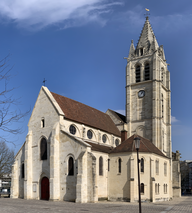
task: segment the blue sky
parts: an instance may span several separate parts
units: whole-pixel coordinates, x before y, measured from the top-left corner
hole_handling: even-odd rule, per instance
[[[180,150],[182,156],[182,160],[188,159],[192,159],[192,141],[190,134],[192,131],[192,115],[191,111],[192,101],[192,86],[191,82],[192,76],[191,66],[192,50],[192,26],[191,22],[192,18],[192,4],[191,0],[178,1],[168,0],[156,1],[148,0],[144,1],[138,0],[133,1],[123,0],[58,0],[52,1],[48,0],[0,0],[0,27],[1,31],[0,48],[0,58],[4,58],[7,54],[11,54],[9,63],[10,67],[14,66],[12,70],[13,77],[10,82],[10,86],[17,87],[13,93],[14,97],[20,97],[20,105],[15,108],[25,111],[33,108],[44,78],[46,78],[46,85],[50,91],[63,95],[81,102],[105,112],[108,108],[121,111],[125,110],[125,72],[126,62],[123,58],[128,56],[129,47],[133,38],[135,46],[136,45],[143,26],[145,21],[145,8],[150,8],[150,22],[159,44],[164,46],[165,54],[171,75],[172,118],[172,137],[173,151]],[[28,115],[22,123],[18,123],[23,127],[23,134],[9,138],[16,144],[15,153],[20,147],[25,140],[27,132],[27,125],[30,115]]]

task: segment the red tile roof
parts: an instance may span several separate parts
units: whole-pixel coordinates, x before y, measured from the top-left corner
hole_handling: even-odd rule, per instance
[[[136,152],[135,146],[134,143],[134,138],[139,137],[141,139],[140,144],[139,152],[153,153],[161,156],[166,157],[154,144],[147,139],[142,137],[138,135],[133,135],[130,137],[119,145],[120,146],[115,147],[110,153],[114,153],[129,152]]]
[[[70,120],[96,128],[120,137],[121,135],[120,131],[118,129],[113,122],[109,115],[106,114],[96,109],[76,101],[63,96],[59,95],[55,93],[51,92],[54,98],[57,102],[64,113],[65,114],[65,118]]]

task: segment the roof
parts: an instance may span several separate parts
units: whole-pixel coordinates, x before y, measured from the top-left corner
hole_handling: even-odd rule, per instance
[[[140,48],[141,47],[146,47],[146,49],[153,48],[153,50],[157,49],[159,47],[153,31],[149,21],[147,16],[146,19],[146,20],[140,36],[136,49]]]
[[[134,138],[139,137],[141,139],[140,144],[139,152],[153,153],[161,156],[166,157],[154,144],[147,139],[135,134],[133,135],[123,142],[118,146],[113,149],[110,153],[114,153],[129,152],[136,152],[136,150],[134,144]]]
[[[101,152],[108,153],[114,148],[112,147],[107,146],[94,143],[86,141],[84,142],[89,143],[87,144],[91,145],[91,149],[92,151],[96,151]]]
[[[120,120],[125,123],[126,123],[126,116],[123,115],[117,112],[110,109],[107,109],[112,112],[115,117],[119,120]]]
[[[59,95],[55,93],[51,92],[52,95],[62,110],[65,116],[65,118],[70,120],[96,128],[104,131],[119,137],[121,136],[121,134],[117,127],[115,125],[110,116],[96,109],[76,101],[66,97]]]

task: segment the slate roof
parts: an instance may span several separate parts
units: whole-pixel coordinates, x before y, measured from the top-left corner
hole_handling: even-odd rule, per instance
[[[117,112],[110,109],[107,109],[112,112],[115,117],[125,123],[126,123],[126,116],[123,115]]]
[[[136,152],[135,146],[134,143],[134,138],[139,137],[141,139],[140,144],[139,152],[153,153],[161,156],[166,157],[154,144],[147,139],[142,137],[138,135],[133,135],[130,137],[119,145],[120,146],[115,147],[110,153],[114,153],[129,152]]]
[[[91,149],[92,151],[96,151],[100,152],[109,153],[112,149],[113,151],[113,147],[111,147],[107,146],[94,143],[86,141],[84,142],[89,143],[87,144],[91,145]]]
[[[120,137],[121,135],[120,131],[118,129],[115,125],[110,116],[96,109],[76,101],[66,97],[59,95],[55,93],[51,92],[51,93],[58,104],[62,110],[65,116],[65,118],[70,120],[96,128]]]

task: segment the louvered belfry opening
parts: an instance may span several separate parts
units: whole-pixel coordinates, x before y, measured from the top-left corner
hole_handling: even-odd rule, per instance
[[[40,147],[41,149],[41,160],[47,160],[47,142],[45,138],[42,138]]]
[[[74,174],[74,162],[72,157],[70,157],[68,161],[68,174],[69,176],[73,176]]]
[[[150,80],[150,67],[148,62],[145,66],[145,81],[148,80]]]
[[[140,68],[139,64],[136,68],[136,83],[139,82],[140,82]]]

